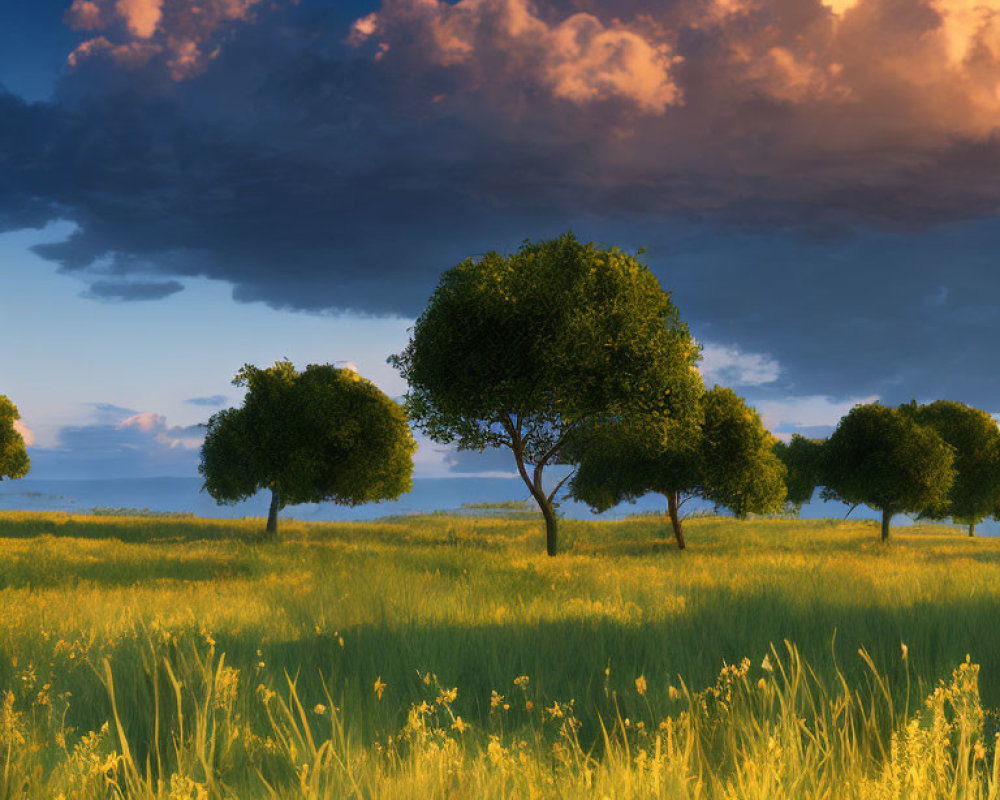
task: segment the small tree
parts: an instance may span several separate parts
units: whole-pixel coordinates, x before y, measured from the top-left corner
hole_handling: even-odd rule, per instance
[[[778,441],[775,445],[775,452],[785,466],[786,474],[787,501],[798,508],[810,501],[820,480],[823,440],[810,439],[794,433],[789,444]]]
[[[696,496],[732,510],[737,516],[780,510],[785,499],[784,468],[774,451],[775,438],[764,428],[760,415],[731,390],[717,386],[700,397],[697,414],[689,419],[671,420],[649,414],[593,426],[573,441],[571,452],[580,463],[571,485],[571,495],[599,511],[655,491],[666,496],[670,522],[679,549],[686,548],[679,511],[685,501]]]
[[[975,524],[992,513],[1000,495],[1000,431],[995,420],[986,412],[956,402],[943,400],[924,405],[917,405],[915,401],[899,408],[920,424],[932,428],[954,451],[955,478],[944,500],[925,509],[922,514],[933,519],[949,518],[968,525],[969,537],[975,536]]]
[[[945,502],[955,476],[953,451],[932,428],[919,424],[906,412],[877,404],[858,405],[846,415],[823,447],[821,482],[846,503],[867,505],[882,512],[881,539],[887,541],[890,534],[890,520],[896,513],[918,512]]]
[[[16,479],[24,477],[30,469],[30,462],[23,437],[14,424],[21,418],[17,408],[5,395],[0,395],[0,481],[5,478]]]
[[[225,409],[209,419],[199,470],[204,478],[204,489],[220,503],[234,503],[249,498],[264,488],[272,491],[266,533],[276,537],[278,511],[289,504],[329,501],[349,506],[393,498],[411,490],[414,444],[403,409],[372,384],[352,371],[327,365],[311,365],[299,374],[290,362],[279,362],[265,370],[246,364],[232,382],[248,389],[242,408]]]
[[[579,243],[571,233],[557,239],[524,246],[509,258],[492,251],[478,260],[466,260],[444,274],[425,311],[416,322],[407,349],[389,360],[409,383],[407,406],[412,420],[435,441],[477,451],[502,446],[511,449],[518,473],[541,510],[546,526],[547,554],[557,554],[557,520],[553,503],[562,483],[551,489],[542,482],[545,467],[565,461],[562,451],[570,432],[598,418],[634,410],[650,410],[673,417],[688,413],[702,386],[695,367],[698,351],[670,298],[647,268],[623,251]]]

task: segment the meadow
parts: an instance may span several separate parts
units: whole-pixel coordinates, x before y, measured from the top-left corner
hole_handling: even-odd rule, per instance
[[[889,545],[879,544],[876,522],[698,519],[687,522],[688,551],[677,552],[664,519],[637,518],[620,522],[562,522],[569,553],[546,558],[542,524],[534,514],[489,518],[436,515],[357,523],[283,523],[279,542],[257,543],[262,521],[8,513],[0,515],[0,798],[167,798],[171,800],[364,797],[855,798],[998,797],[1000,763],[994,758],[1000,685],[1000,539],[970,539],[957,529],[930,524],[896,529]]]

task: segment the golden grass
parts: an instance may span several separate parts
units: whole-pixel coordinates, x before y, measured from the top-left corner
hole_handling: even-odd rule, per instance
[[[940,525],[897,530],[888,548],[878,543],[875,524],[708,518],[688,522],[689,550],[680,554],[669,544],[667,527],[658,519],[563,524],[572,551],[553,560],[543,556],[541,524],[533,520],[431,516],[370,523],[285,523],[279,543],[257,544],[260,520],[227,521],[0,513],[0,694],[0,756],[6,755],[0,798],[15,797],[347,797],[996,797],[993,707],[1000,705],[1000,540],[968,538]]]

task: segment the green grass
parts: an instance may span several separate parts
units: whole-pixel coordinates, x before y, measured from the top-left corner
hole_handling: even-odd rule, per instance
[[[22,741],[8,732],[8,764],[21,764],[29,783],[0,779],[0,799],[71,786],[66,771],[85,733],[110,725],[93,752],[123,755],[126,741],[135,773],[119,796],[170,797],[167,779],[159,796],[155,776],[173,774],[205,788],[208,797],[266,797],[265,779],[283,797],[391,796],[394,791],[432,791],[413,759],[436,741],[435,758],[455,758],[465,791],[484,796],[589,796],[585,770],[604,775],[616,797],[647,796],[620,783],[635,778],[616,761],[634,736],[625,719],[655,731],[661,722],[698,729],[696,752],[673,766],[704,770],[702,796],[716,797],[740,775],[738,740],[720,734],[718,708],[695,712],[692,696],[715,683],[724,665],[750,664],[735,681],[748,696],[740,725],[769,718],[782,731],[780,710],[756,708],[757,681],[778,681],[760,666],[765,655],[793,663],[814,695],[847,691],[858,736],[851,775],[878,776],[878,752],[965,657],[979,666],[976,701],[991,709],[1000,705],[1000,540],[970,538],[942,525],[897,529],[888,548],[877,541],[876,523],[705,518],[687,523],[688,551],[677,552],[667,526],[657,519],[562,524],[570,552],[551,560],[544,555],[542,525],[534,519],[431,516],[352,524],[284,523],[280,542],[256,544],[261,521],[5,513],[0,516],[0,690],[10,689],[10,708],[0,715],[0,756],[4,746],[4,713]],[[288,795],[309,737],[291,754],[278,732],[291,724],[274,709],[299,698],[304,715],[291,714],[299,737],[324,733],[340,763],[355,763],[366,784],[336,783]],[[232,765],[205,766],[190,724],[181,737],[180,717],[197,719],[223,729],[216,716],[227,713],[241,753]],[[574,784],[493,785],[503,758],[512,757],[524,773],[549,774],[560,744],[580,768]],[[417,740],[412,713],[425,699],[433,709]],[[802,688],[774,684],[774,698],[797,697]],[[107,787],[85,791],[74,784],[78,797],[117,796]],[[390,769],[372,754],[391,751],[400,762]],[[113,771],[119,784],[129,776],[124,760]],[[992,753],[992,720],[981,724]],[[490,733],[505,755],[491,758]],[[530,678],[524,690],[512,684],[522,674]],[[453,686],[458,697],[434,702]],[[635,772],[634,751],[623,763]],[[208,773],[230,776],[216,785]],[[492,708],[493,691],[506,698]]]

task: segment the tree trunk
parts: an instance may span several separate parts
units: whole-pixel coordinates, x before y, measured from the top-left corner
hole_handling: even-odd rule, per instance
[[[975,530],[976,522],[970,522],[968,526],[968,537],[975,537]]]
[[[557,523],[557,519],[555,511],[547,497],[542,496],[541,498],[536,498],[542,512],[546,527],[546,551],[548,556],[555,556],[558,552]]]
[[[266,530],[266,538],[273,539],[277,538],[278,526],[278,515],[280,504],[280,490],[276,487],[271,487],[272,496],[268,516]]]
[[[679,492],[667,492],[666,496],[668,504],[668,512],[674,535],[680,550],[685,549],[685,542],[683,534],[682,525],[679,515]]]
[[[890,533],[890,522],[893,512],[888,509],[883,509],[882,513],[881,532],[881,541],[886,543],[889,539]]]

